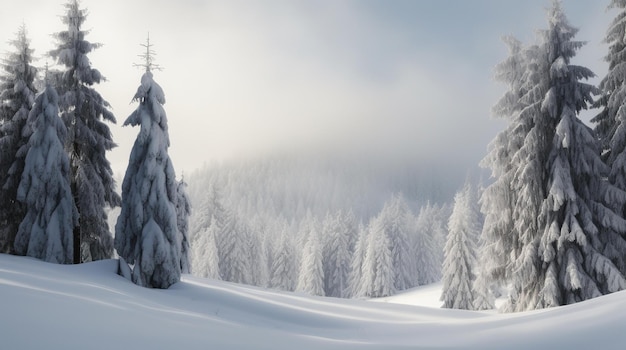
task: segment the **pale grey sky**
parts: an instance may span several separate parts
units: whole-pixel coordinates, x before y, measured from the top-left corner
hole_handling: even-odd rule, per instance
[[[491,118],[490,109],[504,89],[493,81],[493,67],[506,56],[506,49],[499,37],[511,33],[526,42],[533,40],[535,30],[545,28],[545,8],[551,4],[549,0],[417,0],[389,1],[385,0],[219,1],[197,0],[105,1],[83,0],[82,5],[90,11],[85,27],[91,30],[87,40],[105,45],[90,55],[94,69],[99,69],[109,81],[95,87],[112,106],[119,123],[111,126],[118,148],[108,156],[116,173],[124,170],[138,129],[120,126],[136,106],[130,103],[143,72],[133,67],[148,32],[158,54],[156,61],[166,69],[154,75],[165,91],[171,139],[170,153],[178,173],[193,171],[206,161],[266,153],[317,150],[329,152],[372,154],[373,158],[400,154],[414,160],[436,156],[465,166],[477,163],[485,155],[487,145],[504,125]],[[0,11],[0,53],[12,49],[7,45],[22,22],[26,24],[36,55],[42,56],[55,45],[49,34],[64,29],[59,17],[63,12],[63,0],[21,0]],[[601,40],[614,13],[604,11],[610,1],[584,0],[565,0],[563,4],[572,24],[581,29],[576,39],[590,41],[576,58],[576,63],[586,65],[602,76],[606,69],[602,58],[607,51]]]

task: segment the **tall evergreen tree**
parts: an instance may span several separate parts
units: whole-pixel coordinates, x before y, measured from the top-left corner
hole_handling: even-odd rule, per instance
[[[379,216],[371,220],[367,240],[367,246],[362,266],[362,272],[361,289],[356,295],[373,298],[389,296],[395,294],[395,279],[396,273],[394,272],[392,251],[390,237],[386,234],[385,223],[382,217]]]
[[[305,243],[301,261],[296,291],[307,293],[311,295],[324,296],[324,271],[322,263],[322,252],[323,248],[318,225],[312,224]]]
[[[520,132],[514,139],[523,141],[519,146],[505,153],[504,158],[512,153],[510,175],[502,185],[513,190],[501,192],[505,203],[494,207],[505,209],[514,204],[511,214],[513,226],[509,238],[502,239],[500,235],[486,235],[488,242],[502,252],[512,252],[512,257],[505,259],[504,276],[512,280],[511,298],[506,310],[524,310],[572,303],[621,289],[625,286],[625,280],[613,263],[604,254],[604,247],[623,226],[623,222],[604,202],[624,194],[603,181],[609,173],[599,157],[599,149],[590,129],[576,116],[590,102],[594,87],[579,81],[593,76],[592,71],[569,63],[583,43],[573,40],[577,30],[570,26],[562,10],[560,1],[555,0],[548,14],[549,29],[539,32],[539,43],[526,49],[526,75],[522,80],[523,90],[518,102],[519,110],[512,122]],[[496,198],[488,188],[482,202],[483,208]],[[489,217],[494,211],[488,211],[486,231],[493,227]]]
[[[270,276],[270,280],[269,287],[287,291],[293,291],[296,286],[296,270],[293,239],[289,234],[286,227],[284,227],[279,237],[271,267]]]
[[[25,149],[32,131],[28,121],[29,113],[35,100],[36,91],[35,82],[37,71],[31,64],[33,59],[33,50],[27,37],[26,27],[22,24],[17,34],[17,38],[10,43],[15,47],[15,51],[8,54],[1,64],[3,72],[0,76],[0,253],[12,252],[15,238],[19,224],[24,218],[26,214],[26,207],[17,200],[17,189],[24,169],[26,154]]]
[[[622,0],[613,0],[608,8],[618,9],[619,13],[610,25],[604,41],[610,45],[608,54],[605,58],[609,65],[609,71],[600,83],[599,87],[602,93],[599,99],[595,102],[594,106],[602,108],[600,113],[591,121],[596,123],[595,131],[601,142],[603,155],[610,170],[608,178],[609,182],[621,190],[626,192],[626,57],[623,53],[626,46],[626,2]],[[626,255],[622,252],[626,251],[624,240],[614,235],[611,240],[611,244],[607,244],[605,253],[620,269],[622,273],[626,275]],[[613,210],[622,217],[626,217],[626,197],[618,196],[611,199],[611,205]]]
[[[63,147],[63,141],[66,135],[66,128],[59,117],[58,96],[54,88],[48,84],[43,92],[38,95],[29,116],[29,122],[33,124],[34,131],[28,143],[24,170],[17,192],[17,200],[25,205],[27,212],[19,227],[15,242],[15,250],[18,254],[30,256],[50,262],[66,264],[72,263],[73,252],[72,237],[73,228],[77,225],[78,216],[69,184],[69,161]]]
[[[218,226],[216,241],[218,250],[220,274],[223,280],[236,283],[249,284],[253,283],[251,272],[251,258],[247,242],[248,229],[246,225],[238,219],[232,210],[224,210],[224,216],[221,220],[216,218]]]
[[[531,66],[528,57],[531,50],[523,48],[520,41],[512,37],[505,37],[504,40],[509,49],[509,58],[496,66],[495,73],[496,80],[507,85],[509,89],[493,108],[494,115],[508,120],[508,126],[489,144],[489,152],[480,165],[491,169],[494,182],[486,188],[481,197],[481,211],[485,217],[482,235],[485,239],[484,255],[484,269],[490,280],[504,285],[511,277],[511,267],[520,252],[519,234],[513,216],[518,200],[518,193],[512,185],[516,176],[520,175],[515,165],[522,153],[517,154],[522,148],[525,139],[533,125],[533,111],[538,108],[531,99],[534,95],[530,93],[529,81],[535,77],[535,65]],[[538,210],[538,201],[532,201],[530,211],[534,212]]]
[[[331,217],[325,222],[323,231],[325,236],[327,235],[327,242],[324,253],[325,296],[343,298],[348,294],[349,277],[351,265],[351,258],[352,254],[350,246],[356,234],[356,229],[349,215],[340,212]]]
[[[115,249],[130,264],[134,264],[133,279],[138,285],[157,288],[167,288],[181,279],[181,238],[177,225],[176,203],[177,199],[176,178],[173,166],[168,154],[169,141],[167,118],[163,105],[165,101],[163,90],[153,79],[151,59],[153,54],[149,40],[145,46],[146,69],[134,98],[140,105],[127,119],[123,125],[140,126],[140,130],[131,152],[129,163],[122,186],[122,202],[121,211],[115,229]]]
[[[417,272],[417,285],[424,285],[438,282],[441,278],[441,269],[443,260],[439,258],[443,253],[443,246],[439,242],[438,236],[445,236],[443,224],[438,219],[438,213],[439,209],[435,206],[429,203],[421,209],[415,221],[413,237],[413,251],[415,254],[415,268]]]
[[[189,217],[191,213],[191,203],[186,190],[187,185],[183,178],[177,184],[177,199],[176,203],[177,223],[177,227],[181,237],[181,273],[191,273],[190,250],[189,232],[188,228],[189,224]]]
[[[358,237],[355,243],[351,263],[351,270],[348,283],[349,287],[348,295],[351,297],[358,297],[363,296],[361,292],[365,289],[362,287],[363,279],[363,266],[367,248],[367,229],[361,224],[358,230]]]
[[[75,262],[110,258],[113,254],[113,242],[108,225],[106,207],[120,206],[121,199],[115,191],[115,184],[110,164],[106,157],[106,153],[115,147],[110,130],[105,121],[115,123],[116,121],[109,104],[93,87],[104,79],[100,72],[92,67],[87,55],[102,45],[85,40],[88,31],[82,29],[88,13],[85,9],[81,9],[78,0],[71,0],[65,5],[66,13],[61,19],[68,29],[55,34],[57,41],[57,48],[49,52],[64,69],[56,79],[60,98],[59,103],[62,118],[68,130],[66,147],[70,160],[72,190],[79,213],[79,226],[74,235],[74,242],[81,245],[81,249],[75,250]]]
[[[471,187],[466,185],[463,190],[455,196],[454,204],[454,208],[448,224],[449,233],[445,247],[445,257],[442,270],[443,272],[443,283],[441,299],[444,303],[443,307],[448,308],[472,310],[475,308],[473,304],[474,298],[472,286],[475,276],[474,270],[476,265],[475,238],[477,234],[477,229],[475,224],[476,218],[470,203],[470,195]]]
[[[198,239],[193,246],[193,258],[192,260],[193,266],[192,270],[195,275],[202,277],[214,279],[220,279],[219,266],[219,258],[217,248],[216,239],[218,227],[215,217],[212,217],[209,225],[206,229],[206,231],[198,235]]]
[[[413,223],[409,222],[413,217],[406,201],[402,195],[396,194],[387,202],[379,214],[380,222],[390,244],[389,247],[391,253],[394,276],[394,290],[404,290],[415,286],[418,278],[415,269],[415,264],[414,255],[412,252],[409,237],[409,230]]]

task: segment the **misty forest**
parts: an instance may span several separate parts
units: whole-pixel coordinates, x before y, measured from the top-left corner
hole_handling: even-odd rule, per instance
[[[98,88],[105,75],[92,65],[89,54],[103,45],[89,41],[87,10],[76,0],[64,4],[64,31],[53,33],[56,49],[46,53],[48,64],[37,68],[26,25],[19,27],[2,60],[0,76],[0,252],[63,265],[119,258],[119,273],[142,287],[166,289],[180,281],[183,274],[276,290],[326,297],[366,299],[386,297],[411,288],[441,282],[440,302],[445,309],[490,310],[497,307],[503,312],[518,312],[573,304],[626,289],[626,54],[626,0],[612,0],[609,7],[619,12],[606,31],[608,72],[596,87],[587,80],[595,76],[589,68],[572,63],[584,43],[576,38],[578,29],[567,20],[566,11],[559,0],[550,1],[544,28],[537,28],[533,42],[523,42],[509,35],[502,40],[509,54],[492,72],[505,93],[483,114],[503,120],[504,127],[487,146],[481,163],[462,174],[437,159],[416,164],[393,160],[371,162],[366,153],[357,157],[302,155],[288,152],[270,156],[205,163],[189,174],[176,173],[176,161],[167,154],[171,142],[165,96],[169,86],[159,86],[159,68],[154,44],[159,38],[148,38],[138,49],[138,62],[137,91],[131,98],[136,109],[128,116],[117,116]],[[120,122],[137,131],[125,174],[116,177],[106,154],[117,146],[109,125]],[[580,118],[584,109],[595,114],[588,122]]]

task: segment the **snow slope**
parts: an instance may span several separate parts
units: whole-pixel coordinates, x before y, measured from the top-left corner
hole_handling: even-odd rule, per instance
[[[52,265],[28,258],[0,255],[0,337],[3,349],[325,349],[507,349],[552,348],[585,349],[589,348],[618,349],[624,348],[626,337],[623,327],[626,322],[626,294],[619,293],[571,306],[511,315],[471,312],[367,301],[321,298],[289,293],[283,293],[187,276],[168,290],[156,290],[137,287],[116,274],[117,262],[112,260],[73,266]]]

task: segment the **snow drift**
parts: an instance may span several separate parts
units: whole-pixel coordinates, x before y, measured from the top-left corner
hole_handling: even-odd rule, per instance
[[[500,314],[440,309],[391,303],[312,297],[300,294],[278,292],[188,276],[167,290],[143,289],[116,274],[117,261],[110,260],[80,265],[55,265],[28,258],[0,255],[0,294],[3,300],[0,309],[0,332],[4,349],[110,349],[114,348],[169,349],[381,349],[455,349],[503,349],[556,348],[583,349],[591,348],[614,349],[623,348],[626,338],[623,327],[626,322],[626,294],[622,292],[565,307],[515,314]]]

